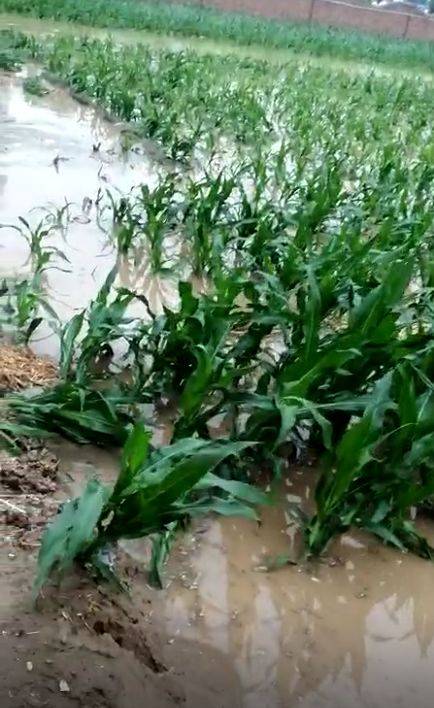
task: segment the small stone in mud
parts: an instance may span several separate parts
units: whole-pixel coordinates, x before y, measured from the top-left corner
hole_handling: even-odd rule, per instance
[[[342,559],[338,556],[333,556],[328,559],[327,563],[329,567],[333,567],[345,565]]]
[[[69,685],[66,680],[63,679],[59,681],[59,690],[62,692],[70,692],[70,688]]]
[[[27,661],[26,664],[27,671],[31,672],[33,669],[33,663],[31,661]]]

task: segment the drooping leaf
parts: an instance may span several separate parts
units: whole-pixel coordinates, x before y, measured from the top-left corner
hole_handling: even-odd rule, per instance
[[[214,487],[222,490],[234,498],[253,505],[267,504],[269,501],[269,496],[256,487],[247,483],[234,480],[227,480],[219,477],[209,471],[195,487],[196,490],[206,490]]]
[[[163,569],[168,557],[178,529],[179,523],[175,521],[169,524],[167,528],[155,535],[152,541],[152,553],[149,570],[149,581],[152,586],[162,589],[164,587],[163,578]]]
[[[81,497],[66,503],[59,514],[48,526],[43,536],[38,559],[38,572],[36,577],[34,589],[38,593],[53,571],[57,570],[61,573],[70,566],[80,553],[84,552],[94,539],[94,531],[102,510],[109,495],[109,490],[96,480],[90,480],[87,485]]]

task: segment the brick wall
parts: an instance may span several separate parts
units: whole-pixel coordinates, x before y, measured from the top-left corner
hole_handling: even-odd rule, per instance
[[[424,17],[410,16],[406,36],[408,39],[429,40],[434,40],[434,20]]]

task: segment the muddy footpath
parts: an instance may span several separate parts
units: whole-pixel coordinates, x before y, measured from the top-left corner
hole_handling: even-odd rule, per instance
[[[35,605],[32,590],[40,535],[47,520],[55,514],[61,502],[77,494],[92,474],[111,482],[117,473],[117,453],[55,441],[31,445],[20,459],[0,455],[0,705],[4,708],[42,707],[121,708],[135,706],[263,708],[382,708],[392,706],[431,707],[434,653],[433,564],[386,548],[370,536],[348,533],[336,541],[319,562],[279,565],[278,558],[297,546],[298,536],[290,510],[292,504],[310,505],[314,468],[292,467],[284,484],[283,503],[262,510],[260,524],[244,519],[202,519],[178,539],[165,572],[165,588],[159,591],[148,586],[149,545],[144,541],[122,543],[117,560],[120,573],[130,586],[129,593],[118,593],[75,570],[57,587],[46,588]],[[66,236],[59,233],[59,246],[69,258],[68,270],[51,270],[46,283],[54,306],[64,320],[86,304],[102,282],[115,257],[88,206],[99,190],[110,188],[120,193],[143,181],[151,183],[161,166],[155,153],[120,149],[122,126],[111,123],[91,107],[81,105],[56,86],[42,99],[24,95],[21,76],[1,75],[0,80],[0,224],[11,224],[38,205],[52,209],[70,202],[72,215]],[[26,270],[26,245],[12,228],[0,230],[0,276],[11,277]],[[38,355],[56,356],[56,345],[49,333],[38,336],[31,346]],[[130,270],[124,274],[138,289],[145,276]],[[427,535],[433,537],[433,523],[428,519],[420,521]]]

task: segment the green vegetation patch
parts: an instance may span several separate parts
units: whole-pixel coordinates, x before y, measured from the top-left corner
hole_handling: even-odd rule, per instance
[[[239,44],[264,46],[279,49],[289,49],[296,52],[309,53],[315,56],[331,56],[345,60],[362,60],[404,67],[416,67],[425,71],[434,69],[433,43],[404,41],[384,36],[371,36],[366,34],[316,26],[277,21],[235,13],[222,13],[216,10],[193,5],[183,5],[160,2],[150,3],[133,0],[0,0],[0,12],[14,12],[39,18],[69,21],[96,27],[141,29],[160,33],[202,37],[224,41],[231,40]]]

